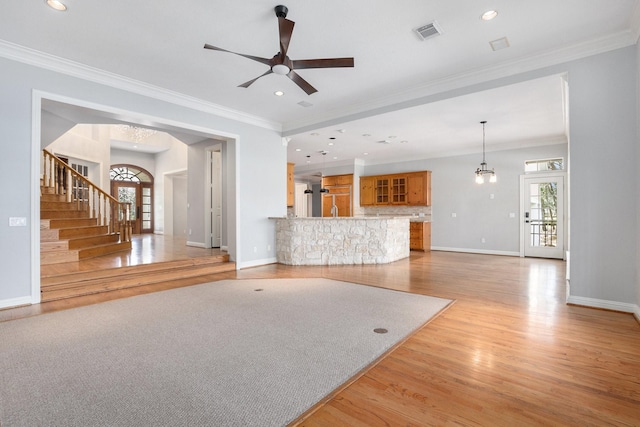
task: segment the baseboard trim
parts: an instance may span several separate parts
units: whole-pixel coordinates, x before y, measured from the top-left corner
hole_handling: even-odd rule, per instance
[[[201,242],[197,242],[187,241],[186,244],[188,246],[202,248],[206,248],[206,246],[205,244]]]
[[[640,319],[640,308],[638,305],[613,301],[584,297],[574,296],[569,296],[567,299],[567,304],[589,307],[634,314],[637,319]]]
[[[33,302],[31,297],[27,297],[23,297],[10,299],[0,300],[0,309],[16,307],[20,306],[31,305]]]
[[[482,254],[493,255],[510,256],[514,256],[519,257],[520,253],[516,251],[503,251],[485,250],[462,248],[456,248],[442,247],[432,246],[431,249],[433,251],[439,251],[456,252],[467,253]]]
[[[236,263],[236,268],[237,270],[254,267],[260,266],[277,263],[277,258],[273,257],[274,258],[269,258],[244,262],[240,263]]]

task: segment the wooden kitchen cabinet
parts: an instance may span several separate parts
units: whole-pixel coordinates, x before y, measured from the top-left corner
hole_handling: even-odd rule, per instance
[[[424,171],[426,172],[412,173],[407,176],[407,185],[408,189],[407,198],[407,204],[411,206],[431,206],[431,171]]]
[[[401,174],[395,174],[375,176],[366,176],[360,177],[360,206],[386,206],[394,205],[417,206],[431,206],[431,171],[422,171],[420,172],[412,172]]]
[[[294,206],[295,198],[295,190],[294,167],[294,163],[287,163],[287,206],[290,207]]]
[[[383,176],[381,177],[377,177],[375,181],[375,205],[386,205],[390,204],[390,195],[389,178]]]
[[[391,204],[407,204],[407,177],[403,176],[395,176],[391,178]]]
[[[339,175],[329,176],[323,177],[323,187],[339,186],[346,185],[353,185],[353,174],[346,174],[344,175]]]
[[[410,249],[412,250],[431,251],[431,222],[410,222]]]
[[[375,203],[375,177],[360,177],[360,206],[373,206]]]

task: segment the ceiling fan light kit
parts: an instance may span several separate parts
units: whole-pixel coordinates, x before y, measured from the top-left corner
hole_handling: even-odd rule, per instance
[[[257,80],[262,77],[271,74],[286,75],[304,91],[309,95],[318,91],[294,70],[316,68],[354,67],[354,57],[298,60],[291,60],[287,55],[288,50],[295,23],[293,21],[286,19],[288,8],[283,5],[279,5],[274,8],[275,14],[278,20],[279,34],[279,52],[270,59],[253,56],[230,51],[208,44],[203,45],[205,49],[215,50],[235,54],[261,63],[270,67],[264,74],[237,86],[247,88]]]

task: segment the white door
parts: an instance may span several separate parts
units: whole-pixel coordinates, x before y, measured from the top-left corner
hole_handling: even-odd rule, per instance
[[[564,174],[547,174],[543,175],[522,176],[522,211],[523,231],[521,251],[525,257],[555,258],[562,259],[564,255]]]

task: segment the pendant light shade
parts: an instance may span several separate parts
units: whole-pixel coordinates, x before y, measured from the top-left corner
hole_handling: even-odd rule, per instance
[[[475,181],[478,184],[483,184],[485,181],[485,175],[489,175],[489,182],[494,184],[497,180],[495,172],[493,168],[489,170],[485,159],[485,129],[486,121],[481,121],[483,131],[483,135],[482,139],[483,143],[483,151],[482,149],[483,156],[482,161],[479,168],[476,169],[475,174],[476,174]]]
[[[321,151],[321,153],[323,156],[323,161],[321,175],[321,189],[318,191],[321,193],[329,193],[329,189],[323,187],[324,170],[325,158],[327,151]]]

